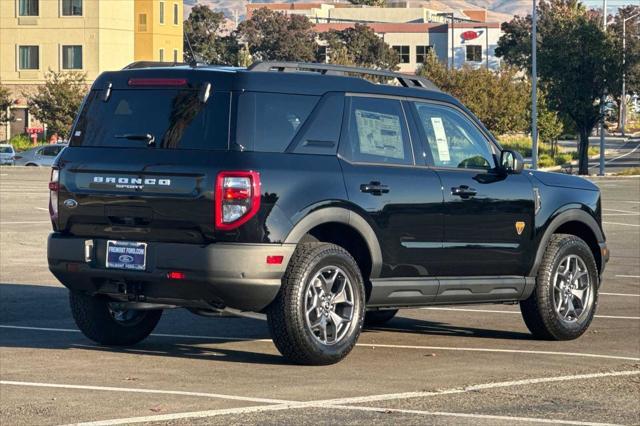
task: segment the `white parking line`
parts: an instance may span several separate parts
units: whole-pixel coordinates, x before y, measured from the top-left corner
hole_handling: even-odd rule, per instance
[[[640,227],[640,225],[638,224],[619,223],[616,222],[603,222],[603,224],[614,225],[623,226]]]
[[[616,275],[616,277],[627,278],[636,278],[640,279],[640,275]]]
[[[210,398],[271,404],[288,403],[292,401],[277,399],[248,397],[222,394],[212,393],[151,389],[102,386],[62,384],[0,380],[0,384],[5,385],[9,385],[31,387],[58,388],[81,390],[91,390],[117,392],[134,393],[157,394],[173,395]]]
[[[633,297],[640,297],[640,294],[635,294],[617,293],[608,293],[600,292],[599,295],[614,296]]]
[[[620,213],[630,213],[637,214],[638,212],[631,211],[627,210],[611,209],[603,209],[603,211],[610,211]]]
[[[52,222],[50,221],[16,221],[14,222],[0,222],[0,226],[5,225],[13,225],[32,224],[49,224]]]
[[[640,375],[640,370],[620,371],[563,376],[528,379],[514,381],[494,382],[463,387],[434,391],[411,392],[384,394],[356,397],[351,397],[303,402],[289,401],[281,404],[266,406],[254,406],[228,409],[210,410],[195,412],[177,413],[96,421],[84,423],[81,425],[115,425],[199,418],[213,417],[223,415],[285,410],[289,409],[322,408],[331,409],[335,408],[359,410],[366,408],[377,411],[388,411],[384,407],[367,407],[351,406],[347,404],[377,402],[413,398],[424,398],[434,396],[458,394],[501,388],[527,386],[537,384],[602,378]],[[530,418],[509,417],[509,420],[518,421],[534,421]],[[444,415],[462,417],[466,413],[440,413]],[[416,410],[416,414],[431,415],[437,415],[430,412],[420,412]],[[591,424],[590,423],[571,423],[583,425]],[[56,387],[63,387],[66,385],[59,385]],[[94,389],[98,390],[111,390],[109,389]],[[102,388],[97,386],[91,388]]]
[[[460,347],[402,345],[363,343],[356,343],[357,347],[400,349],[434,350],[468,352],[509,353],[560,356],[592,358],[611,359],[630,361],[640,361],[640,358],[614,355],[584,353],[531,350],[505,349]],[[153,333],[149,336],[156,337],[179,338],[201,340],[214,340],[229,341],[250,342],[271,343],[272,339],[257,339],[237,337],[208,336],[198,335],[167,334]],[[40,331],[80,333],[78,329],[68,329],[36,327],[4,325],[0,325],[0,329],[10,329]],[[401,329],[395,328],[389,328],[390,331],[401,331]],[[502,313],[505,311],[496,311]]]

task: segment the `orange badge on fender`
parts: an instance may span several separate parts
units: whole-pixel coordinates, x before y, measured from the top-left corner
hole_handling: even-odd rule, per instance
[[[515,223],[515,227],[518,235],[520,235],[523,233],[525,226],[525,222],[523,221],[518,221]]]

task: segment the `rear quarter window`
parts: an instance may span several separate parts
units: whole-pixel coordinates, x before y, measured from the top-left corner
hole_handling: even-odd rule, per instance
[[[234,142],[235,147],[242,150],[265,152],[284,152],[310,115],[319,100],[319,96],[296,95],[260,92],[248,92],[238,95],[238,100],[236,126],[236,132]]]

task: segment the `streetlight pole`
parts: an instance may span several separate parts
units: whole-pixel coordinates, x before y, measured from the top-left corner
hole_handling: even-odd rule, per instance
[[[603,92],[600,101],[600,147],[599,170],[599,176],[605,176],[605,138],[604,131],[605,100],[605,96]],[[603,27],[605,34],[607,29],[607,0],[603,0]],[[588,160],[588,150],[589,144],[587,138],[587,146],[583,148],[587,150],[587,162]],[[583,155],[581,152],[581,159]]]
[[[532,19],[532,127],[532,168],[537,170],[538,162],[538,141],[537,118],[537,5],[537,1],[533,0]]]
[[[622,42],[623,46],[622,69],[622,92],[620,109],[621,119],[621,130],[622,136],[625,136],[626,118],[627,114],[626,99],[626,22],[639,16],[640,16],[640,12],[621,20],[622,22]]]

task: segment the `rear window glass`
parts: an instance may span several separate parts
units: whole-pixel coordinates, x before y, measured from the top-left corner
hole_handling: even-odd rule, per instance
[[[244,150],[266,152],[284,152],[313,110],[318,101],[319,97],[315,96],[267,93],[257,92],[247,92],[238,96],[238,104],[235,145],[240,149]]]
[[[0,147],[0,153],[12,153],[14,152],[12,147]]]
[[[75,146],[121,147],[130,148],[147,147],[152,137],[157,149],[191,149],[224,150],[228,149],[228,139],[230,92],[213,93],[204,105],[199,99],[198,91],[183,89],[164,89],[162,90],[113,90],[108,100],[103,101],[103,91],[91,91],[73,134],[70,145]]]

